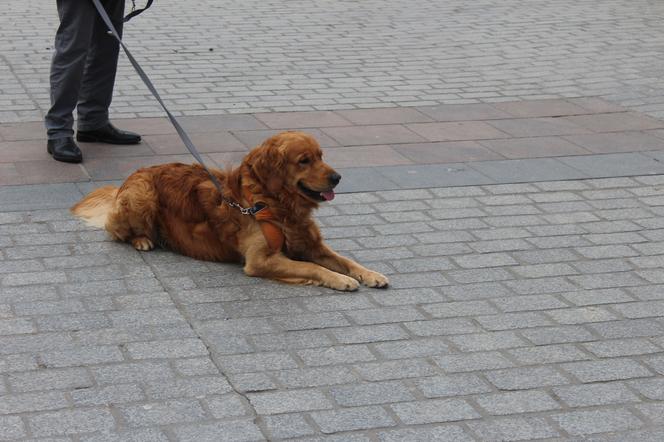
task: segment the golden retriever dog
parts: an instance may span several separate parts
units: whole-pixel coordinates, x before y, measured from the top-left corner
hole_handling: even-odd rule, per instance
[[[152,250],[156,244],[196,259],[226,262],[243,262],[246,275],[268,278],[288,283],[317,285],[345,291],[357,290],[360,282],[370,287],[386,287],[389,281],[386,277],[336,253],[324,243],[312,213],[320,203],[334,198],[334,188],[342,177],[322,160],[322,152],[316,140],[306,133],[290,131],[275,135],[251,151],[237,168],[224,172],[212,169],[222,186],[223,198],[202,166],[174,163],[142,168],[133,173],[120,187],[106,186],[93,191],[71,208],[72,212],[92,225],[105,228],[115,239],[128,242],[139,251]],[[246,215],[228,202],[247,208],[261,203],[265,207],[254,215]]]

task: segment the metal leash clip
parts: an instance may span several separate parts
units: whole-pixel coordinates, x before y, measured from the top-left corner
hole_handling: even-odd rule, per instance
[[[237,203],[233,201],[224,198],[223,201],[228,205],[239,210],[241,214],[246,215],[254,215],[262,210],[267,206],[263,203],[257,203],[251,207],[244,207]]]

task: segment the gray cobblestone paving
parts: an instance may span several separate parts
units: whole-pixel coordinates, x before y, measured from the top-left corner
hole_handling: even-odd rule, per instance
[[[226,0],[185,0],[159,3],[126,27],[126,42],[154,80],[170,108],[181,115],[362,108],[532,100],[540,98],[597,96],[657,117],[664,117],[664,56],[662,52],[664,3],[658,0],[584,0],[453,0],[442,2],[434,0],[296,1],[269,0],[233,2]],[[0,19],[0,122],[39,121],[48,106],[48,71],[57,19],[54,3],[39,0],[3,1]],[[115,118],[161,115],[157,105],[123,57],[120,68],[112,113]]]
[[[664,403],[664,251],[662,247],[664,176],[641,177],[343,194],[317,215],[336,248],[390,275],[392,287],[387,290],[362,289],[352,294],[311,287],[295,287],[244,277],[238,265],[199,262],[162,250],[140,253],[72,220],[64,209],[0,212],[0,440],[107,441],[180,441],[327,440],[359,441],[498,440],[661,440]],[[417,222],[392,223],[390,215],[422,214]],[[438,214],[446,212],[455,222],[440,222]],[[454,213],[474,209],[459,219]]]

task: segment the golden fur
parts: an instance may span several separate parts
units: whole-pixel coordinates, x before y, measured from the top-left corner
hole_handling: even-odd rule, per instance
[[[312,217],[312,211],[317,208],[324,192],[329,196],[334,186],[336,172],[322,160],[322,151],[314,138],[302,132],[283,132],[270,138],[247,154],[239,167],[226,172],[212,170],[223,186],[224,197],[247,207],[259,202],[266,203],[273,215],[272,222],[283,232],[284,246],[280,252],[271,250],[255,218],[225,204],[205,171],[200,165],[166,164],[139,169],[119,187],[109,186],[94,190],[70,210],[93,225],[104,228],[117,240],[129,242],[138,250],[151,250],[157,243],[185,255],[202,260],[243,262],[246,275],[264,277],[291,283],[320,285],[339,290],[356,290],[360,282],[371,287],[387,287],[388,278],[332,251],[323,241],[319,229]]]

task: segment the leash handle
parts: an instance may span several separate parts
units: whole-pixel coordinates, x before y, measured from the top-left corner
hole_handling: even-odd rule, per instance
[[[185,145],[189,151],[201,165],[209,175],[211,180],[223,198],[222,186],[215,175],[208,169],[199,153],[191,140],[176,118],[171,113],[168,109],[151,81],[125,45],[103,6],[99,0],[92,0],[99,14],[106,25],[109,29],[109,33],[117,40],[123,49],[132,65],[140,77],[167,115]],[[150,0],[145,9],[153,2]]]
[[[131,12],[128,15],[124,17],[123,22],[127,22],[134,17],[140,14],[146,10],[152,5],[153,1],[154,0],[148,0],[145,7],[141,9],[136,10],[135,7],[135,0],[132,0],[133,7]]]

